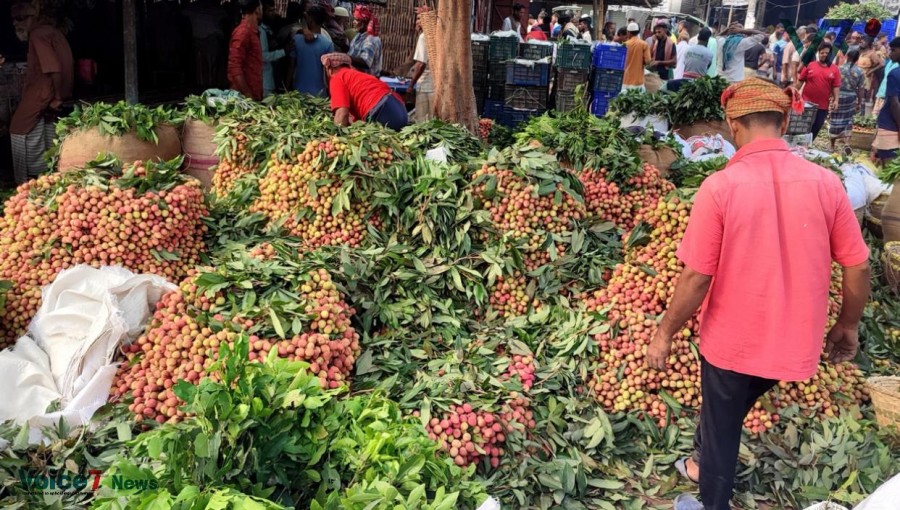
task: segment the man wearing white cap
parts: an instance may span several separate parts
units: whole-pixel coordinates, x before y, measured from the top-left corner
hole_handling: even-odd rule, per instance
[[[628,36],[624,44],[626,48],[626,59],[623,80],[623,90],[635,89],[644,90],[644,68],[651,60],[650,49],[646,42],[639,37],[640,31],[639,24],[632,22],[627,25]]]
[[[342,28],[343,28],[345,36],[348,41],[352,40],[357,31],[350,26],[350,13],[345,7],[335,7],[334,12],[335,18]]]

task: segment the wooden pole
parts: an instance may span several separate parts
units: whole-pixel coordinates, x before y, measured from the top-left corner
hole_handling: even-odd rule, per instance
[[[136,19],[135,0],[123,0],[123,19],[124,47],[125,93],[125,99],[130,104],[136,104],[138,101],[138,80],[137,57],[136,28]]]
[[[593,0],[594,22],[596,40],[600,40],[602,32],[605,27],[605,9],[606,9],[604,0]]]

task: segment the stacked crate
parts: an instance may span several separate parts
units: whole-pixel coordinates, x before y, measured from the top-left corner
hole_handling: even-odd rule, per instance
[[[506,62],[504,88],[505,86],[504,107],[501,123],[509,127],[515,127],[523,121],[533,116],[542,114],[548,108],[550,71],[555,45],[551,43],[539,42],[519,43],[517,55],[519,59]]]
[[[572,110],[576,107],[575,92],[578,86],[587,84],[590,74],[592,48],[590,44],[564,43],[558,46],[556,61],[556,80],[555,84],[556,100],[556,109],[561,112],[567,112]],[[586,92],[585,97],[590,97]]]
[[[606,44],[601,44],[594,50],[593,59],[591,84],[592,92],[592,99],[591,112],[598,116],[605,115],[610,101],[620,93],[622,89],[626,56],[626,47],[618,45]]]
[[[547,109],[550,75],[550,63],[546,62],[527,60],[515,60],[506,63],[506,91],[504,117],[500,122],[509,127],[515,127],[523,121],[531,117],[540,115]]]
[[[483,115],[485,103],[487,97],[488,91],[489,55],[489,41],[485,40],[477,39],[473,38],[471,42],[472,47],[473,65],[473,86],[477,109],[479,115]]]
[[[505,37],[491,36],[488,46],[488,68],[483,111],[483,117],[502,121],[505,108],[506,90],[506,63],[517,58],[519,42],[517,37]]]

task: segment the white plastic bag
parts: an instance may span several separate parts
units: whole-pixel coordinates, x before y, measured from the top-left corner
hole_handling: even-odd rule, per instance
[[[53,283],[42,289],[42,305],[29,328],[29,333],[18,340],[14,349],[0,352],[0,386],[6,390],[6,397],[0,400],[0,421],[13,420],[18,423],[28,423],[31,427],[30,441],[37,442],[41,440],[41,428],[56,425],[61,418],[71,426],[87,425],[96,410],[106,402],[116,369],[112,361],[120,345],[129,343],[139,335],[162,295],[178,288],[161,277],[150,275],[137,275],[121,267],[106,267],[97,269],[84,264],[61,272]],[[61,411],[46,413],[47,406],[58,400]]]

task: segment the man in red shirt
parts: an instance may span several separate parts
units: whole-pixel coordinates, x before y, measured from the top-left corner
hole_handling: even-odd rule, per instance
[[[831,43],[823,42],[818,46],[817,55],[817,60],[803,68],[799,76],[799,82],[803,85],[802,92],[804,100],[815,104],[818,109],[812,128],[813,140],[817,137],[825,122],[832,100],[836,106],[840,94],[841,76],[840,69],[829,61],[832,47]]]
[[[259,20],[262,15],[262,6],[260,0],[240,0],[239,4],[242,14],[242,20],[232,34],[229,51],[227,72],[230,87],[248,97],[257,100],[263,100],[263,60],[262,49],[259,37]]]
[[[66,38],[56,26],[56,14],[50,10],[50,6],[21,1],[12,4],[11,12],[16,36],[22,41],[28,41],[27,67],[21,100],[11,120],[10,131],[15,181],[20,184],[48,169],[42,155],[50,148],[55,137],[54,120],[58,117],[63,101],[71,97],[74,78],[74,68],[72,52]]]
[[[355,120],[373,121],[398,131],[409,124],[408,113],[401,98],[391,91],[389,87],[377,77],[351,68],[352,60],[346,53],[331,53],[322,56],[321,59],[325,72],[331,99],[331,106],[334,113],[334,122],[339,125],[348,126]]]
[[[706,178],[695,197],[689,223],[677,254],[685,266],[669,307],[646,351],[647,366],[662,370],[669,359],[672,338],[702,303],[700,338],[702,405],[692,458],[679,461],[679,470],[692,481],[699,481],[702,504],[687,494],[675,501],[675,510],[728,510],[732,495],[743,420],[755,401],[779,381],[805,381],[816,373],[823,348],[832,260],[843,266],[843,307],[825,342],[824,352],[833,364],[853,360],[858,346],[858,325],[869,294],[868,250],[840,179],[833,173],[792,154],[781,138],[786,130],[788,110],[801,107],[797,92],[789,88],[786,92],[766,80],[753,78],[731,85],[722,95],[722,105],[739,150],[725,169]]]

